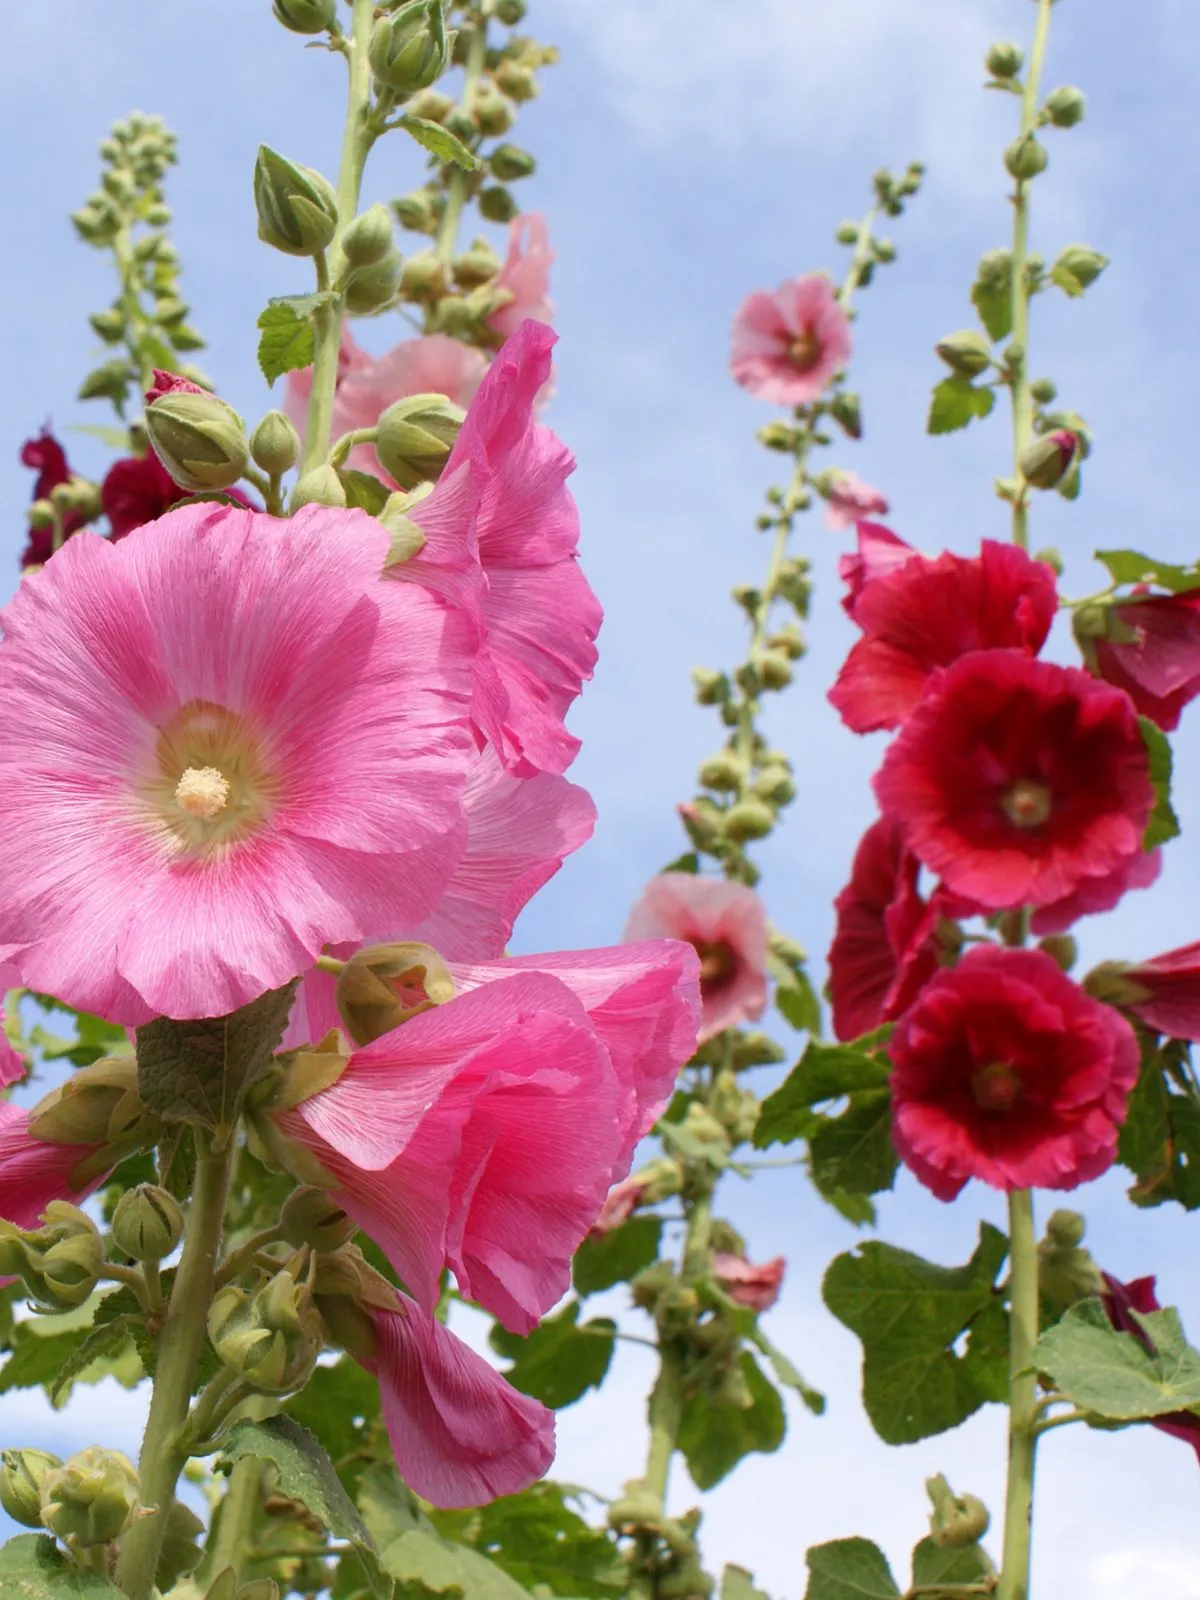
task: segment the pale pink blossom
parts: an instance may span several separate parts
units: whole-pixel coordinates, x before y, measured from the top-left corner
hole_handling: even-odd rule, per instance
[[[830,475],[827,499],[826,525],[836,531],[850,528],[866,518],[887,514],[890,505],[885,496],[851,471],[836,471]]]
[[[769,1309],[777,1302],[786,1266],[785,1257],[778,1256],[763,1264],[754,1264],[744,1257],[732,1253],[716,1252],[713,1258],[713,1272],[729,1298],[760,1313]]]
[[[383,1415],[400,1475],[412,1490],[439,1508],[474,1507],[526,1488],[544,1474],[554,1458],[554,1416],[543,1404],[514,1390],[492,1366],[406,1296],[398,1293],[395,1311],[369,1306],[378,1348],[370,1359],[358,1358],[379,1380]]]
[[[548,296],[550,268],[556,258],[549,242],[549,231],[544,217],[537,213],[519,214],[511,220],[507,257],[495,281],[495,287],[511,294],[512,299],[488,318],[491,326],[506,339],[514,334],[525,318],[547,324],[553,320],[554,308]]]
[[[745,298],[733,321],[731,364],[735,380],[757,398],[788,406],[806,405],[819,398],[850,358],[852,345],[849,321],[829,280],[821,274],[811,274],[783,283],[776,292],[756,291]]]
[[[71,1183],[71,1173],[100,1147],[92,1145],[56,1144],[35,1138],[29,1131],[30,1111],[0,1100],[0,1218],[22,1229],[36,1229],[47,1206],[55,1199],[78,1203],[102,1181],[104,1174],[77,1186]]]
[[[853,618],[859,596],[869,582],[897,571],[920,553],[882,524],[861,520],[856,526],[857,549],[855,553],[842,555],[838,561],[838,574],[848,588],[841,602],[843,609]]]
[[[692,944],[700,960],[701,1023],[699,1037],[701,1043],[727,1028],[760,1017],[766,1005],[768,937],[764,906],[754,891],[743,885],[682,872],[666,872],[652,880],[630,914],[624,937],[631,940],[665,937]]]
[[[622,1180],[613,1187],[606,1198],[599,1214],[589,1231],[589,1237],[601,1237],[616,1230],[628,1221],[640,1204],[647,1187],[645,1180],[639,1175],[635,1174]]]
[[[327,941],[357,940],[389,918],[418,921],[434,909],[464,845],[461,796],[471,756],[467,698],[473,631],[468,621],[416,588],[379,583],[389,535],[366,513],[311,506],[287,521],[227,506],[195,505],[177,510],[115,543],[87,534],[74,538],[21,587],[4,613],[0,661],[0,760],[8,822],[0,838],[0,958],[13,960],[28,986],[115,1021],[137,1025],[157,1013],[186,1018],[227,1014],[308,967]]]
[[[612,1182],[626,1175],[634,1147],[666,1102],[677,1071],[695,1047],[696,959],[684,946],[661,940],[651,945],[499,961],[485,966],[448,965],[457,994],[353,1053],[337,1082],[290,1109],[269,1111],[286,1161],[289,1141],[319,1163],[337,1203],[380,1245],[413,1296],[428,1311],[436,1304],[442,1267],[453,1270],[463,1295],[476,1300],[514,1331],[526,1333],[569,1287],[571,1257],[602,1209]]]

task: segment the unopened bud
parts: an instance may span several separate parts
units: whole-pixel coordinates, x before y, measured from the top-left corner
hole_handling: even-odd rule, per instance
[[[42,1486],[41,1514],[44,1525],[66,1544],[83,1548],[110,1543],[127,1528],[139,1506],[140,1486],[136,1471],[124,1454],[94,1446],[77,1453],[60,1466],[46,1473]]]
[[[721,703],[729,695],[729,681],[725,674],[716,669],[694,668],[691,675],[697,701],[700,705],[712,705]]]
[[[1046,954],[1065,972],[1069,972],[1078,960],[1078,942],[1069,934],[1063,933],[1048,936],[1039,941],[1039,949]]]
[[[934,1543],[944,1548],[962,1548],[979,1542],[987,1532],[991,1518],[983,1502],[973,1495],[956,1495],[942,1475],[927,1480],[926,1486],[933,1508],[931,1515],[931,1537]]]
[[[289,1270],[281,1270],[253,1295],[232,1284],[218,1291],[210,1309],[207,1322],[210,1340],[223,1365],[240,1375],[247,1384],[267,1394],[282,1394],[301,1386],[311,1371],[322,1344],[322,1332],[308,1284],[297,1281]]]
[[[1065,1209],[1058,1209],[1047,1220],[1045,1237],[1038,1244],[1038,1285],[1044,1298],[1059,1306],[1068,1306],[1101,1293],[1104,1280],[1088,1252],[1082,1245],[1086,1224],[1082,1214]]]
[[[785,452],[790,452],[795,449],[799,436],[796,429],[781,421],[772,421],[759,428],[757,436],[759,442],[769,449]]]
[[[989,73],[995,78],[1004,80],[1014,77],[1020,72],[1024,62],[1024,52],[1017,43],[1001,41],[994,44],[990,47],[985,58],[985,65]]]
[[[795,798],[797,791],[795,783],[787,768],[778,766],[769,766],[763,768],[753,782],[752,787],[754,794],[776,806],[786,805]]]
[[[345,507],[347,502],[345,489],[335,469],[326,463],[322,463],[302,475],[296,483],[289,500],[289,512],[293,514],[304,505],[315,504],[338,508]]]
[[[383,203],[376,203],[353,219],[342,237],[341,247],[348,262],[355,267],[373,265],[387,256],[393,245],[392,223],[388,209]]]
[[[441,0],[411,0],[376,21],[371,36],[368,53],[371,70],[376,80],[402,100],[434,84],[449,67],[453,35],[447,34]]]
[[[35,529],[44,529],[53,527],[56,520],[55,508],[49,499],[44,498],[35,500],[26,509],[26,519],[29,526]]]
[[[41,1500],[42,1488],[47,1474],[63,1465],[59,1457],[36,1449],[13,1449],[4,1451],[0,1457],[0,1506],[13,1520],[26,1527],[42,1529]]]
[[[508,59],[501,62],[495,73],[496,84],[510,99],[519,102],[529,101],[535,97],[538,91],[537,78],[532,68],[512,59]]]
[[[1044,171],[1048,164],[1048,154],[1033,132],[1018,137],[1007,147],[1004,157],[1005,166],[1010,175],[1020,181],[1032,179]]]
[[[455,257],[451,263],[451,269],[455,282],[464,289],[470,289],[491,282],[501,269],[500,259],[485,239],[480,238],[473,241],[471,248]]]
[[[349,1240],[355,1231],[355,1224],[328,1194],[316,1188],[302,1186],[294,1191],[285,1202],[280,1215],[280,1231],[287,1242],[294,1247],[308,1246],[317,1251],[334,1251]]]
[[[464,411],[442,395],[430,393],[412,396],[394,403],[385,410],[379,419],[375,447],[378,458],[385,471],[404,489],[411,490],[420,482],[436,480],[450,455],[465,416]]]
[[[432,492],[433,484],[423,483],[410,493],[398,491],[390,495],[379,514],[378,519],[389,531],[391,542],[384,564],[384,570],[407,563],[420,554],[427,542],[425,533],[408,513]]]
[[[273,0],[273,12],[278,21],[286,28],[298,34],[317,34],[328,30],[336,20],[336,0]]]
[[[526,13],[526,7],[525,0],[496,0],[495,13],[497,20],[506,26],[516,26],[522,21]]]
[[[34,1138],[50,1144],[106,1145],[133,1136],[149,1119],[137,1093],[137,1068],[134,1056],[105,1058],[73,1073],[60,1088],[50,1091],[31,1111],[27,1131]]]
[[[285,253],[300,256],[316,256],[332,242],[338,223],[337,199],[333,188],[319,172],[292,162],[264,145],[259,147],[254,173],[254,194],[260,239]]]
[[[830,402],[830,413],[849,437],[858,440],[862,435],[862,423],[860,397],[856,394],[843,391],[835,394]]]
[[[268,412],[257,425],[249,439],[249,452],[256,465],[273,477],[281,477],[295,465],[300,453],[300,440],[296,429],[285,413],[276,409]]]
[[[975,377],[987,370],[992,363],[991,348],[985,337],[975,330],[961,330],[942,339],[935,346],[936,353],[954,373],[968,377]]]
[[[1081,1244],[1086,1232],[1086,1219],[1080,1213],[1060,1207],[1054,1211],[1047,1220],[1046,1227],[1047,1234],[1059,1248],[1075,1248]]]
[[[353,315],[368,315],[385,309],[393,303],[400,287],[404,263],[399,251],[393,247],[378,261],[352,270],[346,280],[344,290],[346,307]]]
[[[336,982],[336,996],[339,1013],[352,1039],[360,1045],[368,1044],[416,1015],[453,998],[458,990],[444,961],[431,947],[411,941],[363,947],[349,960]]]
[[[1082,121],[1086,110],[1086,98],[1082,91],[1072,86],[1065,86],[1054,89],[1046,98],[1043,109],[1047,118],[1052,125],[1059,128],[1070,128]]]
[[[765,838],[774,828],[776,818],[773,808],[760,800],[749,799],[738,802],[723,814],[724,833],[737,843]]]
[[[162,395],[145,408],[145,425],[152,449],[178,486],[195,493],[232,487],[245,472],[249,459],[249,447],[241,417],[231,407],[214,395],[177,391]]]
[[[1077,457],[1079,446],[1078,436],[1063,428],[1044,435],[1034,440],[1020,452],[1019,465],[1025,481],[1037,489],[1049,490],[1058,486]]]
[[[1030,395],[1038,404],[1043,405],[1051,404],[1057,396],[1057,388],[1051,379],[1036,379],[1030,382],[1029,389]]]
[[[536,169],[536,162],[532,154],[522,148],[510,143],[505,143],[498,146],[492,151],[489,161],[492,174],[502,182],[516,181],[532,175]]]
[[[448,95],[432,87],[421,91],[409,100],[406,107],[406,114],[422,119],[442,123],[455,108],[455,101]]]
[[[764,689],[778,691],[787,687],[793,680],[793,670],[787,654],[769,650],[760,659],[757,664],[760,683]]]
[[[110,1231],[114,1242],[120,1252],[136,1261],[159,1261],[172,1253],[182,1236],[183,1218],[178,1202],[164,1189],[154,1184],[141,1184],[122,1195],[113,1213]]]
[[[424,250],[403,261],[400,278],[400,293],[404,299],[414,301],[434,299],[445,293],[448,286],[448,279],[446,267],[431,250]]]
[[[699,769],[699,781],[705,787],[721,792],[737,792],[746,776],[745,763],[731,750],[724,750],[705,761]]]
[[[401,226],[411,231],[422,232],[429,232],[435,224],[435,209],[428,191],[421,190],[393,200],[392,209]],[[402,271],[402,284],[405,277]]]
[[[89,319],[92,328],[103,341],[110,344],[118,342],[123,337],[125,325],[124,315],[116,309],[111,309],[92,314]]]
[[[501,224],[509,222],[518,214],[519,208],[516,201],[508,190],[500,184],[485,186],[479,194],[477,203],[481,214],[486,220]]]
[[[1087,246],[1073,245],[1063,249],[1056,258],[1051,271],[1066,274],[1077,284],[1081,291],[1093,284],[1109,264],[1109,258]]]

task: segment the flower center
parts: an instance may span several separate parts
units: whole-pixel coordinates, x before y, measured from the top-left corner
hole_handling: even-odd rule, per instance
[[[985,1111],[1005,1112],[1011,1109],[1021,1094],[1022,1086],[1020,1078],[1009,1064],[994,1061],[978,1069],[972,1075],[970,1081],[971,1092],[978,1106]]]
[[[243,716],[211,701],[195,700],[178,709],[159,728],[148,771],[135,788],[147,804],[150,823],[172,852],[200,858],[220,854],[259,831],[276,809],[281,797],[278,784],[266,764],[261,740]]]
[[[218,768],[210,767],[198,768],[190,767],[185,770],[176,787],[175,798],[180,807],[193,817],[211,821],[225,808],[230,796],[230,784]]]
[[[707,997],[721,990],[731,982],[737,969],[737,957],[730,944],[723,940],[714,941],[692,940],[692,944],[700,959],[700,985],[702,997]]]
[[[819,342],[811,330],[805,329],[793,337],[788,347],[789,361],[801,372],[807,372],[815,366],[820,354]]]
[[[1017,827],[1027,829],[1036,828],[1047,821],[1051,812],[1051,794],[1046,785],[1034,780],[1022,779],[1013,784],[1002,797],[1001,805],[1008,819]]]

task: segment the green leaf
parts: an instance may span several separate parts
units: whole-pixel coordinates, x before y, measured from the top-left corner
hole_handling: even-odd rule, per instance
[[[82,1571],[60,1551],[54,1539],[45,1534],[24,1533],[0,1546],[0,1595],[5,1600],[121,1600],[121,1592],[105,1577],[93,1572]]]
[[[690,851],[681,855],[673,861],[662,868],[660,872],[686,872],[694,875],[699,873],[700,867],[700,859],[698,853],[694,851]]]
[[[477,169],[481,163],[468,147],[451,132],[438,123],[414,116],[403,116],[399,123],[419,145],[443,162],[448,162],[470,171]]]
[[[862,1538],[851,1538],[832,1542],[808,1549],[806,1560],[810,1577],[804,1600],[899,1600],[900,1594],[885,1557],[876,1545]]]
[[[925,1586],[974,1584],[990,1577],[990,1567],[986,1556],[978,1544],[972,1544],[958,1548],[940,1546],[927,1536],[914,1549],[912,1559],[912,1587]]]
[[[232,1130],[245,1093],[269,1071],[292,1005],[297,979],[227,1017],[182,1021],[161,1017],[137,1029],[138,1090],[144,1104],[168,1121],[195,1123],[214,1130]]]
[[[1185,1041],[1171,1040],[1158,1044],[1144,1037],[1139,1078],[1128,1104],[1127,1117],[1119,1132],[1118,1158],[1137,1178],[1128,1195],[1136,1205],[1149,1208],[1173,1200],[1188,1210],[1200,1209],[1200,1103],[1189,1070],[1190,1047]]]
[[[430,1529],[415,1527],[399,1535],[384,1547],[381,1557],[384,1570],[399,1583],[404,1600],[413,1600],[413,1589],[438,1594],[450,1594],[452,1600],[528,1600],[528,1593],[497,1564],[463,1544],[449,1541]]]
[[[13,1330],[11,1352],[0,1371],[0,1395],[13,1390],[51,1384],[89,1337],[90,1329],[84,1326],[61,1332],[40,1331],[40,1326],[52,1319],[32,1318],[18,1323]]]
[[[258,347],[258,362],[266,380],[270,386],[284,373],[311,365],[314,357],[314,337],[312,314],[320,306],[331,303],[333,298],[328,291],[308,294],[273,298],[258,318],[256,324],[261,334]]]
[[[835,1259],[826,1273],[822,1294],[829,1309],[863,1344],[863,1404],[878,1435],[889,1444],[909,1443],[956,1426],[983,1404],[992,1391],[990,1341],[983,1339],[976,1357],[956,1355],[953,1345],[995,1302],[994,1280],[1007,1254],[1007,1241],[999,1231],[983,1223],[978,1247],[967,1265],[949,1270],[875,1240]]]
[[[1174,593],[1183,593],[1200,588],[1200,565],[1194,564],[1187,567],[1171,565],[1132,549],[1096,551],[1096,559],[1107,568],[1115,583],[1132,585],[1147,583]]]
[[[1084,1410],[1113,1421],[1132,1421],[1165,1415],[1170,1412],[1200,1406],[1200,1353],[1187,1344],[1176,1310],[1165,1310],[1142,1316],[1132,1313],[1155,1347],[1152,1355],[1133,1335],[1114,1330],[1100,1301],[1089,1299],[1070,1307],[1059,1323],[1043,1334],[1034,1350],[1034,1365],[1051,1379],[1057,1389]]]
[[[514,1387],[556,1410],[576,1402],[588,1389],[599,1386],[608,1371],[615,1339],[615,1323],[609,1318],[593,1319],[578,1327],[580,1305],[574,1301],[555,1316],[546,1319],[526,1337],[515,1335],[495,1324],[489,1338],[494,1350],[514,1363],[503,1374]]]
[[[391,492],[387,487],[371,474],[344,467],[337,469],[337,475],[345,492],[347,507],[362,509],[375,516],[379,515]]]
[[[627,1570],[612,1536],[594,1528],[566,1503],[573,1492],[554,1482],[540,1482],[517,1495],[507,1496],[468,1513],[433,1513],[435,1524],[442,1533],[483,1553],[521,1586],[581,1600],[601,1600],[627,1592]]]
[[[981,263],[981,270],[987,263],[987,270],[982,270],[971,290],[971,299],[983,325],[994,342],[1008,337],[1012,330],[1012,261],[1006,252],[994,252]]]
[[[941,381],[934,389],[927,424],[927,432],[933,436],[964,429],[972,420],[985,418],[992,411],[995,401],[994,390],[984,387],[977,387],[964,377],[953,375]]]
[[[589,1295],[629,1280],[658,1257],[663,1224],[660,1218],[652,1216],[632,1217],[619,1227],[606,1234],[586,1238],[575,1255],[572,1270],[574,1287],[580,1295]]]
[[[46,1060],[66,1059],[76,1066],[87,1066],[104,1056],[127,1055],[132,1052],[126,1030],[95,1016],[77,1011],[49,998],[42,1003],[46,1010],[71,1016],[76,1034],[70,1041],[50,1034],[36,1024],[29,1037]]]
[[[1180,834],[1180,825],[1171,803],[1171,786],[1173,762],[1171,746],[1165,734],[1148,717],[1138,716],[1139,726],[1149,759],[1150,777],[1155,796],[1155,803],[1143,837],[1143,848],[1148,851]]]
[[[101,425],[74,424],[66,426],[68,431],[97,438],[110,448],[126,455],[131,449],[130,435],[127,429]]]
[[[125,358],[114,358],[105,362],[88,374],[83,381],[77,394],[77,399],[106,398],[111,400],[119,415],[123,415],[123,408],[137,375]]]
[[[725,1566],[722,1574],[720,1588],[720,1600],[768,1600],[767,1594],[756,1587],[753,1580],[753,1574],[744,1568],[733,1564]]]
[[[134,1354],[133,1338],[135,1321],[142,1328],[141,1319],[118,1316],[93,1328],[68,1357],[46,1387],[51,1404],[57,1408],[65,1401],[75,1380],[86,1379],[88,1369],[98,1365],[103,1369],[93,1376],[116,1375],[120,1368],[114,1370],[114,1360],[125,1353]],[[134,1383],[142,1375],[141,1362],[134,1357]]]
[[[750,1336],[756,1346],[766,1357],[779,1381],[799,1394],[807,1408],[816,1415],[823,1415],[826,1403],[824,1395],[809,1385],[787,1355],[778,1349],[757,1326]]]
[[[699,1489],[708,1490],[724,1479],[745,1455],[752,1452],[771,1453],[779,1448],[787,1428],[781,1398],[748,1351],[741,1352],[740,1365],[751,1396],[752,1406],[744,1410],[732,1405],[716,1405],[703,1391],[688,1398],[677,1440],[694,1482]]]
[[[884,1091],[854,1097],[849,1108],[838,1117],[821,1119],[809,1138],[810,1168],[814,1184],[823,1195],[872,1195],[892,1188],[899,1163],[892,1141],[890,1096]]]
[[[774,996],[776,1007],[795,1030],[819,1035],[821,1026],[820,1002],[805,969],[780,962],[777,968],[770,962],[775,978]]]
[[[863,1091],[887,1089],[889,1065],[886,1057],[869,1054],[857,1046],[824,1044],[813,1040],[808,1045],[798,1063],[779,1087],[764,1101],[754,1135],[754,1144],[761,1149],[777,1143],[788,1143],[809,1135],[817,1120],[810,1114],[815,1106]]]

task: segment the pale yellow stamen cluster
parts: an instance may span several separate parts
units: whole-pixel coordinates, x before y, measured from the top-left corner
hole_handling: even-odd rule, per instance
[[[192,817],[210,822],[225,809],[231,793],[229,780],[215,767],[188,767],[181,776],[175,790],[175,799],[179,806]]]

